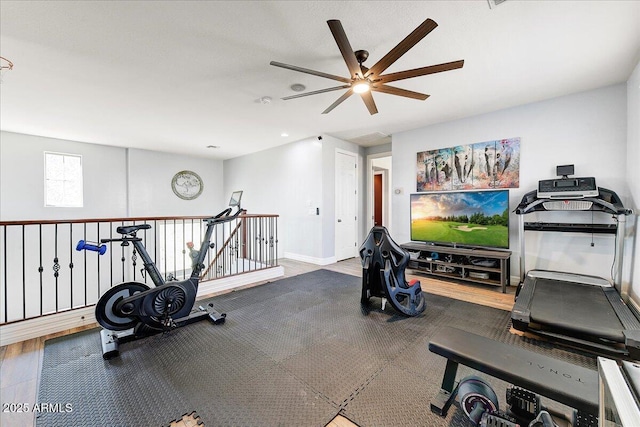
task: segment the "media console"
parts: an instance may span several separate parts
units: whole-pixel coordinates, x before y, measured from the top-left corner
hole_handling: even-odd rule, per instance
[[[509,260],[511,255],[510,251],[502,250],[459,248],[443,246],[430,245],[418,242],[408,242],[400,246],[410,253],[410,260],[407,267],[418,272],[435,276],[497,286],[501,286],[502,292],[506,293],[506,286],[509,285],[510,265]]]

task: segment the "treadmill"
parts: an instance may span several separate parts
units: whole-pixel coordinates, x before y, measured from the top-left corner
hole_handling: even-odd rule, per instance
[[[565,175],[560,179],[540,181],[539,188],[526,194],[515,211],[519,218],[520,258],[520,283],[517,290],[515,303],[511,313],[512,327],[519,331],[531,333],[543,339],[583,349],[596,354],[617,358],[640,359],[640,322],[626,304],[628,297],[628,285],[621,289],[622,259],[624,232],[626,217],[633,211],[625,209],[616,193],[610,190],[596,186],[594,178],[569,178]],[[604,278],[565,272],[535,270],[525,271],[525,231],[564,232],[574,232],[594,234],[612,234],[616,236],[613,284]],[[588,224],[524,222],[525,214],[546,211],[594,211],[613,215],[616,224]]]

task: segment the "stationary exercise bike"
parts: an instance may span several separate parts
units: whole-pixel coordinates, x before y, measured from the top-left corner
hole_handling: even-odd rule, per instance
[[[108,239],[101,239],[100,245],[79,241],[76,250],[89,250],[99,252],[102,256],[106,251],[105,243],[120,242],[124,247],[132,243],[143,261],[145,270],[156,286],[152,288],[141,282],[124,282],[113,287],[103,294],[96,305],[95,316],[98,323],[104,328],[101,332],[103,359],[110,359],[119,355],[118,344],[125,342],[135,340],[190,324],[207,318],[214,324],[224,323],[227,314],[215,311],[211,305],[194,307],[201,273],[205,267],[204,261],[208,251],[213,246],[210,242],[216,225],[234,220],[244,211],[240,206],[242,191],[233,193],[229,207],[213,217],[205,219],[207,226],[200,250],[194,253],[192,275],[186,280],[181,281],[171,280],[165,282],[154,262],[149,255],[141,239],[135,235],[140,230],[151,229],[150,224],[142,224],[118,227],[116,231],[124,236],[122,238]],[[234,205],[237,209],[235,213],[231,214]]]

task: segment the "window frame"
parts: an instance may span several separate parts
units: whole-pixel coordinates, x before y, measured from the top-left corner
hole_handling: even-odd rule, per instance
[[[65,208],[84,208],[84,182],[83,159],[83,154],[65,153],[50,151],[43,151],[43,163],[44,175],[43,179],[44,191],[44,208],[54,208],[58,207]],[[66,157],[78,158],[80,162],[80,172],[79,176],[80,196],[79,204],[73,204],[65,203],[64,184],[66,182],[75,182],[72,180],[67,180],[63,179],[59,180],[50,180],[53,181],[61,181],[63,184],[63,204],[50,204],[48,198],[48,181],[50,181],[47,176],[47,156],[50,155],[59,156],[63,158],[63,164]]]

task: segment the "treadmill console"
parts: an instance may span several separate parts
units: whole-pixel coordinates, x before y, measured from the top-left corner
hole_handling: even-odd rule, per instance
[[[538,198],[554,199],[555,198],[574,198],[597,197],[599,193],[594,177],[585,177],[581,178],[566,178],[543,180],[539,181],[537,193]]]

